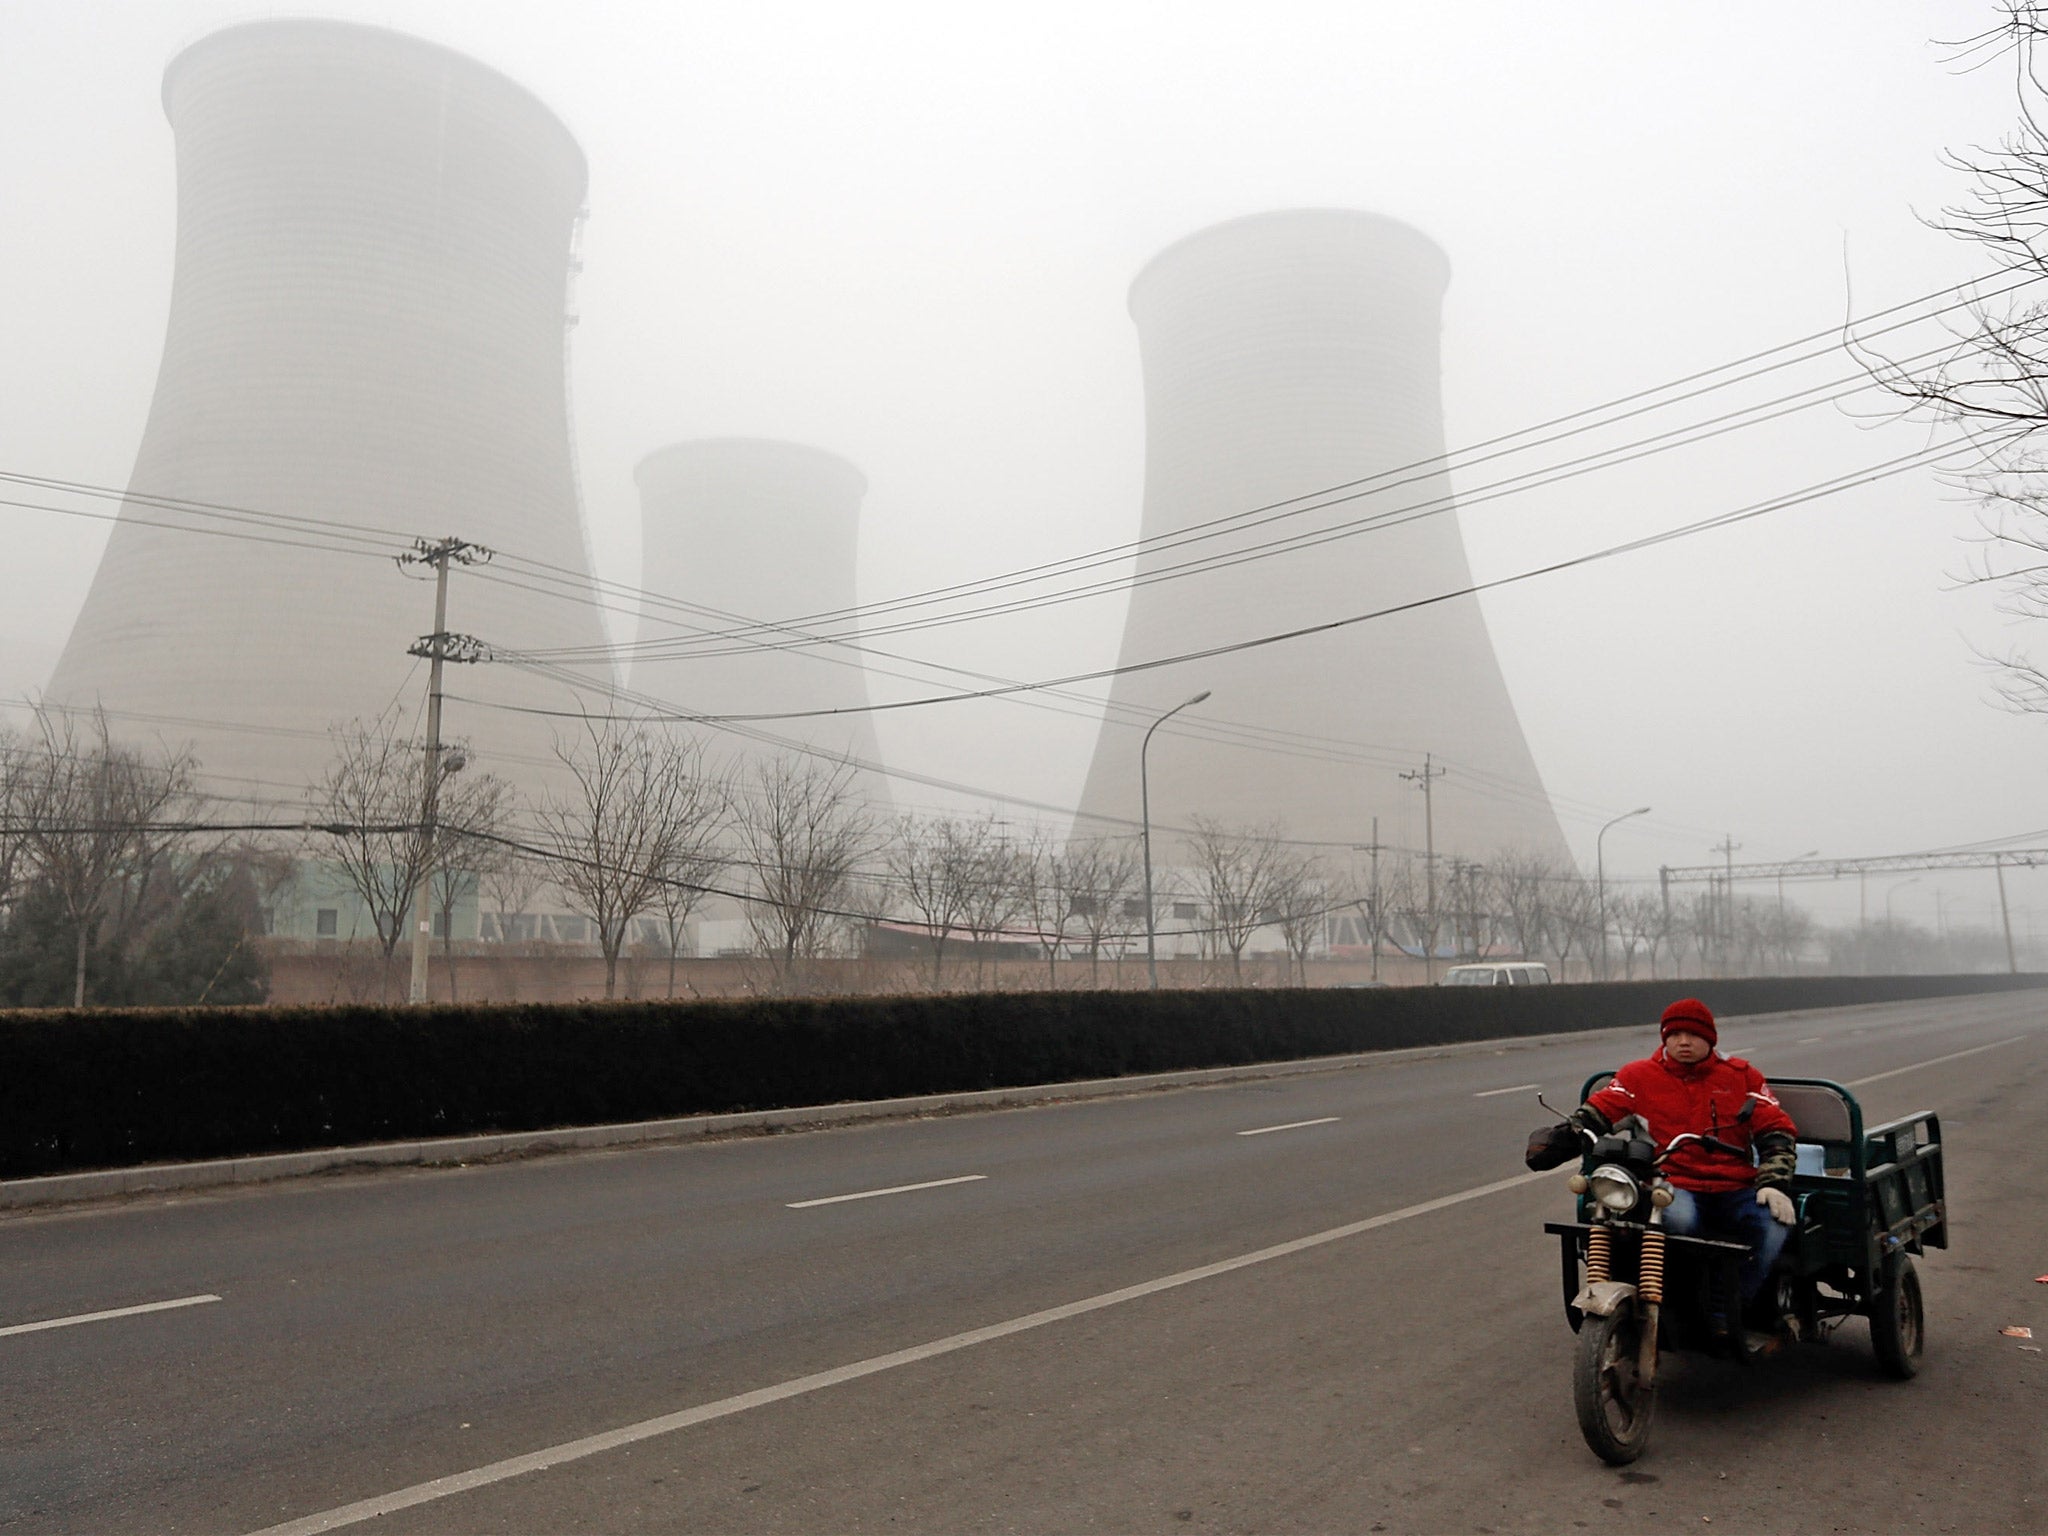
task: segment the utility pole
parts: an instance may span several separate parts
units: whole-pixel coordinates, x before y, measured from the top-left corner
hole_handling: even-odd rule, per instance
[[[1381,848],[1378,832],[1378,816],[1371,818],[1371,842],[1359,851],[1368,851],[1370,858],[1370,892],[1368,907],[1371,923],[1371,978],[1376,981],[1380,980],[1380,940],[1384,919],[1380,902],[1379,859]]]
[[[2002,924],[2007,952],[2009,973],[2017,974],[2016,956],[2013,941],[2006,887],[2003,877],[2002,857],[1994,856],[1994,868],[1996,872],[2000,899]]]
[[[427,711],[427,735],[419,837],[424,851],[415,898],[415,924],[412,942],[409,1002],[416,1005],[427,1001],[427,966],[431,937],[431,883],[438,837],[437,820],[439,783],[442,776],[440,729],[443,663],[448,661],[473,662],[483,659],[486,649],[472,637],[448,634],[446,627],[447,581],[450,562],[467,565],[490,560],[492,551],[450,536],[437,541],[416,540],[414,553],[397,557],[399,565],[431,564],[436,573],[435,630],[408,648],[408,654],[430,659]]]
[[[1725,834],[1722,842],[1713,850],[1723,852],[1726,862],[1726,872],[1724,888],[1722,935],[1722,975],[1732,975],[1735,920],[1733,895],[1732,854],[1743,845],[1734,842],[1731,834]]]
[[[1452,855],[1449,859],[1449,913],[1452,929],[1450,946],[1454,963],[1466,958],[1465,904],[1461,900],[1461,894],[1466,888],[1466,863],[1460,856]]]
[[[1446,769],[1433,767],[1433,754],[1426,753],[1423,769],[1401,772],[1400,778],[1419,783],[1425,797],[1425,860],[1427,932],[1424,938],[1426,981],[1433,984],[1437,921],[1434,869],[1433,834],[1433,780],[1444,775]]]

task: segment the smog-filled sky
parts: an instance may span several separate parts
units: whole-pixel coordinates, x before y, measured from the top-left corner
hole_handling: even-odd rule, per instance
[[[1703,391],[1620,424],[1482,462],[1459,451],[1814,335],[1986,274],[1982,256],[1924,223],[1965,189],[1942,152],[1997,140],[2014,114],[2009,68],[1966,69],[1937,44],[1992,25],[1990,6],[1224,3],[1078,5],[345,3],[317,13],[392,27],[463,51],[531,88],[577,135],[591,170],[572,348],[574,434],[597,573],[630,584],[640,575],[636,462],[671,441],[721,435],[787,438],[836,451],[867,475],[858,589],[870,603],[1135,539],[1144,475],[1143,403],[1127,285],[1160,248],[1217,220],[1283,207],[1358,207],[1410,222],[1438,241],[1452,262],[1443,341],[1447,429],[1467,551],[1482,584],[1782,498],[1792,504],[1715,530],[1487,591],[1481,599],[1534,756],[1586,871],[1600,824],[1642,803],[1654,809],[1606,836],[1610,880],[1710,862],[1727,835],[1739,861],[1885,854],[1996,841],[2048,845],[2047,721],[2001,710],[1982,657],[2024,638],[1987,588],[1964,585],[1977,509],[1925,467],[1808,500],[1794,493],[1897,462],[1938,440],[1872,392],[1826,401],[1861,378],[1842,352]],[[0,470],[125,486],[150,401],[173,273],[173,141],[158,94],[165,63],[217,27],[277,13],[239,0],[16,0],[0,51],[0,291]],[[993,700],[882,714],[877,729],[889,764],[1003,794],[1013,821],[1076,802],[1096,735],[1093,719]],[[47,680],[108,535],[105,522],[0,506],[0,693],[17,700]],[[893,638],[896,653],[1028,680],[1114,666],[1125,603],[1115,594]],[[1511,478],[1811,390],[1812,408],[1532,489]],[[1873,879],[1867,896],[1923,923],[1997,921],[1989,873]],[[1432,743],[1384,740],[1337,773],[1388,774]],[[878,700],[932,693],[938,675],[912,666],[869,685]],[[1939,346],[1940,323],[1919,322],[1872,343],[1894,357]],[[1797,891],[1829,916],[1855,915],[1854,881]],[[2048,884],[2022,879],[2018,919],[2048,925]],[[905,808],[970,803],[904,783]],[[1383,838],[1420,845],[1419,808]],[[1273,629],[1341,615],[1280,613]]]

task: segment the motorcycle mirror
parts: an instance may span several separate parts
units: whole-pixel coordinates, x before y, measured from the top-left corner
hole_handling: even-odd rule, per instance
[[[1758,1103],[1756,1096],[1752,1094],[1745,1098],[1735,1117],[1737,1121],[1746,1123],[1752,1118]]]
[[[1557,1111],[1545,1098],[1540,1090],[1536,1096],[1540,1105],[1548,1111],[1563,1121],[1569,1122],[1570,1118],[1567,1114]]]

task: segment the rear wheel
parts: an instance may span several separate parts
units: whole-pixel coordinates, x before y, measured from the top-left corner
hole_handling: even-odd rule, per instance
[[[1916,1268],[1911,1258],[1902,1255],[1886,1266],[1886,1285],[1872,1300],[1870,1323],[1873,1349],[1881,1369],[1896,1379],[1909,1379],[1917,1373],[1924,1342],[1924,1305]]]
[[[1655,1386],[1643,1383],[1637,1371],[1642,1324],[1630,1307],[1610,1317],[1587,1316],[1577,1337],[1573,1381],[1574,1403],[1583,1437],[1593,1452],[1611,1465],[1626,1465],[1638,1458],[1647,1442],[1655,1405]]]

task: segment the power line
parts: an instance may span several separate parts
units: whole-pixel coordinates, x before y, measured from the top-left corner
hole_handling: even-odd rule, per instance
[[[1298,507],[1295,512],[1283,511],[1299,503],[1318,500],[1433,466],[1470,467],[1452,463],[1462,456],[1472,456],[1470,463],[1484,462],[1502,455],[1494,452],[1478,458],[1479,452],[1524,437],[1658,395],[1750,363],[1830,337],[1838,338],[1847,330],[1867,326],[1871,320],[1882,319],[1956,293],[1970,293],[1972,297],[1899,323],[1863,333],[1870,336],[1882,335],[2003,294],[2014,292],[2042,279],[2036,274],[1987,293],[1976,291],[1978,280],[1939,290],[1834,327],[1663,384],[1474,444],[1357,479],[1229,514],[1155,536],[1099,549],[1088,553],[948,587],[930,589],[881,603],[799,616],[779,625],[755,621],[751,628],[772,629],[842,618],[868,618],[901,606],[916,605],[975,590],[992,589],[998,584],[1014,584],[1018,579],[1046,573],[1065,574],[1068,568],[1081,568],[1113,558],[1121,559],[1156,545],[1185,541],[1206,529],[1221,528],[1272,513],[1290,517],[1304,511],[1320,510],[1318,506]],[[1660,409],[1773,371],[1825,356],[1842,349],[1839,342],[1819,351],[1786,360],[1670,399],[1533,442],[1509,451],[1517,452],[1615,424],[1650,410]],[[605,582],[602,586],[625,596],[659,600],[658,595]],[[520,563],[541,572],[560,569],[521,559]],[[1342,500],[1356,499],[1345,495]]]
[[[861,706],[842,706],[797,711],[721,714],[683,712],[661,717],[707,725],[775,722],[894,711],[1063,687],[1138,673],[1283,643],[1412,612],[1470,596],[1532,581],[1764,516],[1939,462],[1968,447],[1950,443],[1920,450],[1748,506],[1501,577],[1343,617],[1164,656],[1044,680]],[[545,660],[518,652],[503,652],[497,658],[521,670],[547,675]],[[539,715],[558,713],[533,707],[498,705],[492,707]],[[570,718],[619,718],[599,715]]]
[[[900,599],[823,616],[856,622],[859,628],[821,633],[798,627],[818,621],[816,616],[779,622],[748,620],[728,629],[604,645],[551,648],[530,653],[556,659],[698,660],[770,650],[801,652],[820,644],[842,644],[863,651],[877,638],[1008,616],[1197,576],[1398,527],[1556,485],[1740,431],[1882,388],[1865,376],[1851,375],[1571,459],[1520,472],[1456,494],[1449,491],[1340,522],[1303,529],[1258,542],[1204,553],[1178,563],[959,610],[875,625],[870,620],[891,610],[927,606],[938,598]],[[1217,520],[1252,529],[1344,506],[1415,482],[1408,480],[1364,490],[1339,486],[1289,499],[1284,509],[1245,523],[1248,512]],[[1148,540],[1147,554],[1194,545],[1220,535],[1199,523]],[[551,593],[501,575],[489,580],[622,614],[633,612],[581,593]],[[1109,558],[1068,561],[1060,576],[1122,563],[1129,556],[1119,553]],[[651,607],[703,612],[690,605],[643,592],[641,614]],[[977,591],[998,591],[1051,578],[989,578]],[[1901,361],[1906,366],[1938,355],[1931,351]],[[511,562],[546,580],[531,561]],[[772,641],[752,638],[771,633],[788,637]]]

